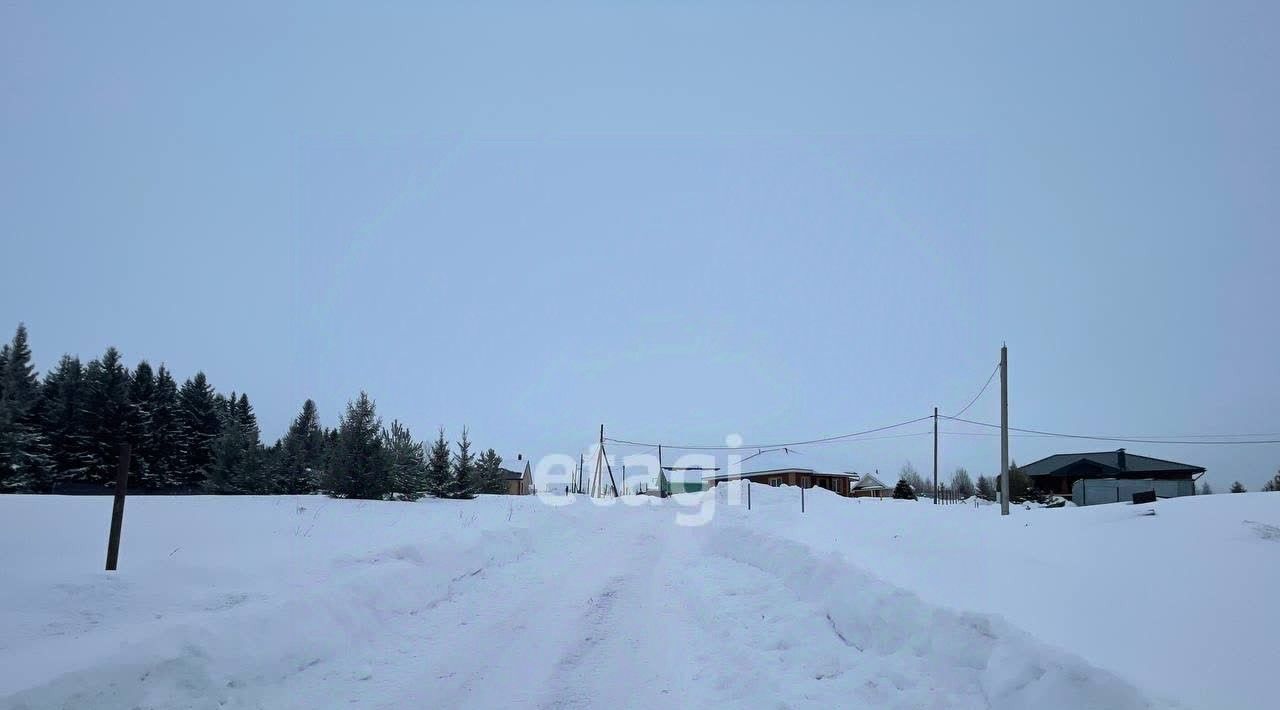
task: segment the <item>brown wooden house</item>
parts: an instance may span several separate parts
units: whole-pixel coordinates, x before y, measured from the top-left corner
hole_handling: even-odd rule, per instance
[[[722,481],[745,480],[755,483],[777,487],[785,485],[809,488],[821,487],[846,497],[878,497],[892,492],[876,479],[868,475],[870,482],[860,490],[858,485],[865,479],[862,475],[852,472],[820,472],[812,469],[800,468],[780,468],[766,470],[745,472],[733,474],[724,473],[704,478],[704,488],[712,488]]]
[[[501,467],[499,471],[506,485],[506,495],[529,495],[535,492],[532,479],[530,463],[518,454],[515,461],[516,466],[512,468]]]

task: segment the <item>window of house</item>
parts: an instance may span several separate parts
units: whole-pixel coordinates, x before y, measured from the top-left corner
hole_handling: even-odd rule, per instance
[[[773,487],[780,487],[782,484],[782,479],[779,477],[773,477],[768,479],[768,484]]]

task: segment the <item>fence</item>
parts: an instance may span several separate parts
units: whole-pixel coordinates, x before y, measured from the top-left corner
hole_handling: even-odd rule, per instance
[[[1072,487],[1072,501],[1079,506],[1131,501],[1133,493],[1154,491],[1158,498],[1171,498],[1195,494],[1194,482],[1190,480],[1144,480],[1107,478],[1109,479],[1082,479],[1075,482]]]

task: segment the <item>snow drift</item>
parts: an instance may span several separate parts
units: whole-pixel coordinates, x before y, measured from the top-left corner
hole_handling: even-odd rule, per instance
[[[1176,547],[1183,583],[1201,594],[1247,586],[1246,601],[1280,592],[1274,560],[1277,503],[1261,494],[1177,501],[1136,525],[1132,506],[1023,512],[1003,521],[993,510],[843,499],[812,490],[803,516],[793,489],[753,488],[753,511],[723,505],[724,489],[708,526],[676,526],[674,503],[697,504],[697,494],[664,503],[638,498],[603,508],[583,501],[557,508],[534,498],[483,497],[477,500],[366,503],[311,497],[142,497],[128,502],[120,573],[99,572],[110,499],[0,496],[0,564],[14,572],[0,591],[0,708],[493,707],[559,707],[687,705],[1040,708],[1263,707],[1260,685],[1274,662],[1274,614],[1263,606],[1247,625],[1219,613],[1212,638],[1235,643],[1215,653],[1240,662],[1235,675],[1164,684],[1150,682],[1147,667],[1171,662],[1203,627],[1194,614],[1161,618],[1151,633],[1119,625],[1089,586],[1097,582],[1091,555],[1041,551],[1069,535],[1074,547]],[[1109,595],[1147,597],[1145,583],[1170,579],[1174,572],[1120,575],[1105,565]],[[1039,603],[1072,586],[1080,614],[1060,622]],[[1115,648],[1098,652],[1107,636]]]

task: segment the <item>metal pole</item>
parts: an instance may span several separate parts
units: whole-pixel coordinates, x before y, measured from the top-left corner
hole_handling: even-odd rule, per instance
[[[805,490],[804,479],[802,478],[800,479],[801,501],[801,505],[802,513],[805,512],[805,496],[804,492]]]
[[[114,572],[117,568],[118,556],[127,486],[131,452],[129,443],[125,442],[120,445],[119,452],[119,464],[109,536],[108,549],[105,570]]]
[[[1009,476],[1008,433],[1008,397],[1007,346],[1002,345],[1000,370],[1001,376],[1001,509],[1001,515],[1009,515],[1010,482]]]
[[[751,492],[750,485],[751,483],[749,479],[743,479],[747,489],[747,500],[748,510],[751,510]]]
[[[933,417],[933,496],[935,505],[939,504],[938,483],[938,409],[935,405]]]

